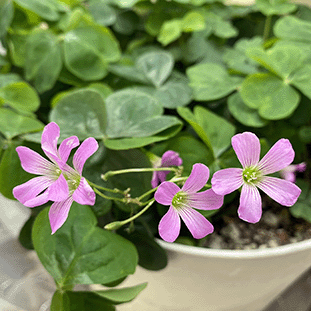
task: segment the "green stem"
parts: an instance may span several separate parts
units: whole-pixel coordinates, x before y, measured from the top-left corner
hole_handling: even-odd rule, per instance
[[[124,199],[122,198],[111,197],[107,196],[101,192],[96,188],[94,187],[93,189],[95,193],[96,193],[100,196],[106,199],[111,200],[119,201],[124,203]]]
[[[112,189],[103,187],[96,184],[88,180],[86,181],[92,186],[98,189],[109,192],[115,193],[119,193],[124,195],[124,191],[117,189]]]
[[[140,201],[145,197],[157,190],[158,187],[157,187],[155,188],[154,188],[148,191],[136,199],[138,199]]]
[[[271,25],[272,17],[272,15],[268,15],[266,18],[264,28],[263,40],[265,43],[269,37]]]
[[[107,224],[104,228],[108,230],[114,230],[118,229],[122,226],[130,222],[131,222],[137,218],[141,215],[146,211],[148,210],[150,206],[154,203],[155,200],[153,198],[143,209],[133,216],[125,220],[121,221],[117,221]]]
[[[180,169],[173,167],[163,167],[159,168],[136,168],[128,169],[113,171],[109,171],[106,173],[101,175],[101,178],[106,181],[109,177],[120,174],[138,172],[145,172],[164,171],[172,171],[176,172]]]

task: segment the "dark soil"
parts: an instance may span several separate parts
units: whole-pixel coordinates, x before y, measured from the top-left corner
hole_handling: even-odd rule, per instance
[[[215,230],[206,240],[202,241],[200,246],[203,247],[218,249],[255,249],[270,248],[306,240],[311,238],[311,224],[303,220],[292,217],[289,211],[289,208],[281,206],[271,200],[264,200],[263,205],[263,212],[261,220],[255,224],[248,223],[238,218],[237,214],[232,216],[224,216],[215,223],[213,223]]]

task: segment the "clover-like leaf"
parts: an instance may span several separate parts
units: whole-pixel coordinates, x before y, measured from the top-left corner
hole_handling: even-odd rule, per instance
[[[276,15],[284,15],[292,12],[296,10],[296,5],[293,3],[289,3],[289,1],[287,0],[276,0],[272,1],[268,0],[256,0],[256,5],[260,12],[267,16]]]
[[[118,60],[121,54],[118,42],[109,29],[98,25],[91,26],[87,26],[74,29],[65,34],[63,48],[64,46],[64,59],[67,69],[79,78],[85,81],[96,80],[102,79],[108,72],[107,67],[108,62],[113,62]]]
[[[26,45],[25,74],[27,80],[34,80],[34,84],[36,88],[39,92],[43,92],[51,89],[54,85],[60,73],[62,66],[61,50],[56,37],[51,33],[47,31],[35,31],[28,37]]]
[[[61,130],[61,137],[65,138],[72,135],[77,135],[81,141],[91,136],[99,139],[104,137],[107,124],[106,117],[106,113],[104,101],[100,93],[91,88],[87,89],[80,89],[66,94],[58,98],[58,102],[55,103],[55,107],[50,114],[50,121],[56,122],[59,126]]]
[[[51,235],[51,230],[48,215],[48,209],[45,209],[39,214],[34,223],[32,235],[34,247],[42,264],[53,277],[59,288],[77,284],[99,284],[112,282],[128,275],[134,273],[138,260],[137,252],[135,248],[130,242],[118,235],[109,231],[100,228],[96,226],[97,220],[90,207],[80,205],[74,202],[71,207],[68,218],[65,223],[55,234]]]
[[[300,100],[300,94],[288,84],[284,83],[281,79],[276,76],[269,73],[257,73],[247,77],[241,86],[240,93],[245,104],[252,109],[257,109],[260,116],[268,120],[277,120],[285,118],[291,115],[298,105]]]
[[[259,116],[258,111],[247,106],[243,101],[240,95],[241,94],[237,92],[232,95],[228,98],[228,108],[230,112],[234,117],[237,120],[242,124],[248,126],[255,127],[262,127],[266,125],[267,121],[263,119]]]
[[[163,116],[163,109],[155,99],[146,93],[130,89],[124,89],[124,90],[116,92],[108,97],[105,102],[108,116],[108,123],[107,134],[109,138],[141,137],[153,136],[173,126],[181,124],[180,122],[175,116]]]
[[[162,24],[157,38],[160,43],[164,46],[165,46],[174,41],[180,37],[182,33],[182,21],[179,19],[171,19],[173,20],[166,21]]]
[[[188,68],[186,72],[190,80],[190,86],[192,87],[194,94],[194,99],[199,100],[197,101],[213,100],[221,98],[227,95],[236,90],[243,80],[243,78],[236,76],[230,76],[224,67],[218,64],[210,63],[205,63],[197,65]]]

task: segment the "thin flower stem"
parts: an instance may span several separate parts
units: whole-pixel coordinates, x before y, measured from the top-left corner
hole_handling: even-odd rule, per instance
[[[125,220],[121,221],[117,221],[107,224],[104,228],[108,230],[115,230],[128,223],[131,222],[137,218],[141,215],[146,211],[149,209],[149,208],[155,201],[153,198],[145,207],[136,214],[133,216]]]
[[[124,195],[125,193],[124,191],[120,190],[115,188],[115,189],[106,188],[98,185],[88,180],[86,181],[92,186],[98,189],[109,192],[115,193],[119,193]]]
[[[145,197],[157,190],[158,187],[157,187],[155,188],[154,188],[148,191],[136,199],[138,199],[140,201]]]
[[[94,192],[98,194],[100,196],[106,199],[111,200],[119,201],[124,203],[124,199],[122,198],[111,197],[107,196],[98,190],[97,188],[93,187]]]
[[[263,40],[265,43],[269,37],[271,27],[272,15],[268,15],[266,18],[264,27]]]
[[[101,175],[101,178],[106,181],[109,177],[120,174],[138,172],[145,172],[164,171],[169,171],[178,172],[179,169],[174,167],[163,167],[159,168],[136,168],[128,169],[113,171],[109,171],[106,173]]]

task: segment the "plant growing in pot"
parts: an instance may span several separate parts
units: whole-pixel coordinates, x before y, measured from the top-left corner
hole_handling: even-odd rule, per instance
[[[136,301],[117,308],[139,310],[260,310],[291,282],[310,266],[311,248],[310,235],[309,165],[311,77],[310,54],[311,12],[309,8],[284,1],[273,2],[257,0],[255,5],[246,7],[226,5],[219,1],[152,1],[6,0],[0,6],[1,69],[0,82],[0,156],[0,191],[6,198],[17,199],[33,212],[21,232],[20,239],[27,248],[34,248],[43,265],[54,278],[57,288],[51,303],[51,310],[115,310],[115,306],[132,300],[151,282]],[[90,292],[73,291],[76,284],[92,285]],[[92,284],[102,284],[107,288],[97,288]]]

